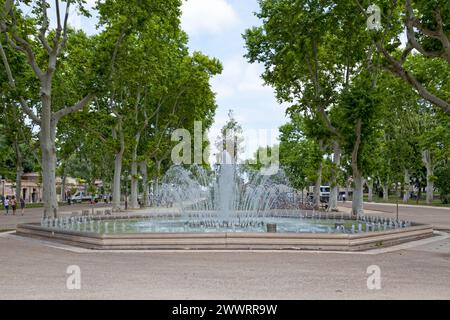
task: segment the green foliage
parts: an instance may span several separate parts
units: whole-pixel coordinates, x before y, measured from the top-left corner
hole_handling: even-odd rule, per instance
[[[317,170],[320,164],[323,160],[323,154],[316,141],[309,139],[304,135],[303,131],[305,124],[303,119],[299,117],[295,117],[291,122],[285,125],[280,128],[280,163],[292,185],[300,190],[310,185],[317,179]]]
[[[116,154],[124,147],[124,170],[133,163],[145,161],[152,175],[161,175],[171,163],[169,157],[174,144],[171,140],[171,133],[177,128],[185,128],[193,133],[194,121],[200,121],[205,129],[209,128],[212,124],[216,108],[215,97],[209,84],[210,78],[222,71],[222,65],[217,59],[211,58],[199,52],[189,53],[187,46],[187,36],[180,28],[180,9],[181,1],[104,1],[98,4],[100,16],[100,25],[104,30],[99,34],[90,38],[87,43],[79,36],[80,44],[73,43],[81,52],[87,52],[86,61],[92,57],[93,64],[89,68],[93,84],[99,91],[95,104],[88,109],[74,114],[61,122],[58,128],[59,154],[61,160],[60,171],[92,181],[97,177],[111,182],[114,171],[112,165]],[[132,176],[138,179],[138,173]]]
[[[436,177],[435,186],[439,191],[441,196],[441,199],[444,204],[448,204],[448,196],[450,193],[450,167],[447,162],[447,164],[446,165],[438,168],[435,173]]]
[[[251,62],[263,63],[265,69],[262,76],[266,83],[275,88],[278,100],[290,104],[288,111],[292,121],[281,128],[281,163],[285,165],[291,180],[303,188],[307,179],[314,178],[316,161],[311,161],[307,154],[320,154],[313,151],[321,143],[327,146],[325,154],[332,154],[331,146],[337,142],[343,150],[341,167],[334,171],[340,184],[344,185],[349,176],[358,172],[385,185],[404,180],[405,170],[411,175],[417,186],[422,187],[425,180],[422,153],[426,150],[430,152],[434,166],[438,166],[448,157],[449,125],[448,116],[436,110],[413,90],[410,83],[380,71],[393,67],[380,48],[385,48],[387,53],[400,61],[403,48],[401,38],[405,31],[404,1],[377,1],[377,5],[381,7],[383,31],[367,31],[365,10],[373,1],[353,1],[259,0],[260,10],[257,14],[263,25],[246,30],[244,37],[247,49],[246,58]],[[405,52],[403,66],[432,94],[448,100],[450,93],[450,69],[444,55],[433,57],[415,52]],[[419,21],[430,30],[437,30],[436,9],[444,18],[444,31],[448,37],[450,23],[446,1],[413,1],[414,13]],[[416,30],[417,39],[427,51],[443,51],[440,41]],[[324,179],[331,164],[327,159],[324,163]]]

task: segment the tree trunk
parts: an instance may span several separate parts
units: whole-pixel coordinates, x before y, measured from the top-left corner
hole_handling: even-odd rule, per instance
[[[21,186],[23,171],[23,167],[18,165],[16,168],[16,188],[15,192],[17,201],[19,201],[22,197],[22,184]]]
[[[16,188],[15,193],[17,201],[19,201],[22,196],[22,189],[21,185],[23,172],[23,159],[19,144],[16,138],[14,142],[14,146],[16,157]]]
[[[423,163],[425,164],[427,172],[427,176],[426,197],[426,203],[428,204],[432,204],[434,199],[434,181],[433,177],[434,173],[434,167],[432,161],[431,153],[429,150],[425,150],[424,152],[423,150]]]
[[[130,208],[133,209],[137,209],[139,208],[138,197],[139,186],[138,169],[138,164],[136,160],[136,156],[137,155],[133,154],[133,158],[131,164],[131,183],[130,204]]]
[[[44,213],[44,217],[57,217],[58,206],[57,199],[55,175],[56,173],[56,151],[55,140],[50,137],[48,137],[45,130],[42,130],[41,133],[41,139],[40,139],[42,155],[42,179],[43,191]],[[56,128],[51,128],[52,131],[56,130]]]
[[[404,178],[404,183],[403,198],[403,202],[407,204],[410,198],[411,185],[410,184],[410,175],[408,169],[405,169]]]
[[[146,207],[150,207],[149,191],[148,176],[147,164],[145,161],[141,161],[143,162],[140,162],[140,169],[143,181],[142,180],[143,188],[143,194],[144,206]]]
[[[384,201],[388,201],[389,199],[389,185],[386,183],[382,185],[383,193],[383,199]]]
[[[49,76],[41,88],[41,99],[42,105],[41,120],[40,143],[42,155],[42,179],[43,191],[44,213],[44,217],[57,217],[58,208],[56,188],[56,144],[55,146],[57,120],[53,117],[51,109],[51,77]]]
[[[153,202],[160,206],[159,199],[160,201],[160,196],[159,191],[160,193],[159,186],[159,178],[161,167],[161,160],[155,160],[156,171],[156,175],[153,178],[153,197],[155,201]]]
[[[331,188],[330,197],[329,210],[333,211],[337,211],[338,204],[339,186],[338,188],[337,178],[339,170],[341,159],[341,149],[338,142],[337,141],[333,141],[333,147],[334,151],[333,164],[331,172]]]
[[[364,214],[363,203],[363,193],[364,179],[359,172],[354,173],[354,188],[352,202],[352,215],[356,216],[358,215],[362,215]]]
[[[321,162],[317,171],[317,176],[315,184],[314,193],[314,209],[319,211],[321,203],[320,198],[320,188],[322,183],[322,179],[323,163]]]
[[[140,135],[140,131],[135,137],[135,144],[132,150],[131,173],[131,187],[130,204],[130,208],[133,209],[139,209],[138,197],[139,189],[138,165],[137,158],[137,152],[141,134]]]
[[[121,180],[122,168],[123,152],[119,152],[115,154],[114,169],[113,192],[112,209],[117,212],[121,210]]]
[[[352,200],[352,215],[355,216],[364,214],[363,207],[363,190],[364,182],[358,162],[359,154],[359,150],[361,145],[361,141],[362,121],[360,118],[357,122],[355,129],[356,136],[356,140],[353,148],[352,155],[352,163],[351,161],[354,184],[354,188]]]
[[[153,206],[157,206],[159,205],[158,202],[159,193],[158,186],[158,180],[156,174],[154,177],[153,175],[152,184],[153,193],[152,196],[152,202]]]
[[[368,202],[373,202],[373,190],[374,180],[372,179],[367,179],[367,183],[366,183],[368,187]]]
[[[349,195],[350,191],[349,193],[350,185],[351,185],[348,179],[346,183],[345,195],[345,199],[348,200],[349,200]]]
[[[67,200],[66,195],[65,189],[66,187],[66,177],[64,172],[61,178],[61,201],[64,202]]]
[[[116,129],[114,129],[113,134],[114,137],[117,138],[117,133],[119,136],[120,144],[120,148],[115,156],[114,168],[113,188],[112,210],[117,212],[121,210],[121,181],[122,169],[123,155],[125,150],[125,146],[123,133],[122,128],[122,119],[119,115],[118,121],[118,125]]]

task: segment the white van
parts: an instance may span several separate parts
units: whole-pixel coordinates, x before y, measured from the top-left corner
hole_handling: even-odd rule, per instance
[[[78,191],[71,197],[71,201],[74,203],[80,203],[84,201],[90,201],[92,197],[86,194],[82,191]]]
[[[320,197],[322,202],[322,199],[327,199],[328,202],[329,197],[330,199],[331,187],[329,186],[320,186]]]
[[[329,186],[320,186],[320,202],[323,203],[328,203],[330,198],[331,191],[331,187]],[[311,187],[310,190],[312,191],[308,193],[308,196],[311,202],[312,200],[313,202],[315,187]]]

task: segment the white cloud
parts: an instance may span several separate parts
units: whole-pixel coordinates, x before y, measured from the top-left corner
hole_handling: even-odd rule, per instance
[[[229,97],[236,94],[254,92],[262,93],[266,93],[269,95],[273,95],[273,89],[264,85],[261,75],[263,71],[263,66],[256,64],[250,64],[241,56],[237,56],[224,62],[224,68],[223,73],[212,80],[212,85],[214,90],[220,98]]]
[[[182,6],[182,18],[181,20],[183,29],[191,35],[206,33],[211,34],[218,34],[223,32],[234,26],[238,23],[239,19],[237,14],[231,5],[224,0],[186,0]]]
[[[91,13],[92,17],[88,18],[82,16],[75,6],[72,6],[70,10],[69,21],[69,25],[74,28],[83,30],[89,35],[97,33],[96,27],[95,27],[98,21],[97,15],[97,11],[94,9],[96,5],[96,0],[87,0],[85,5],[85,9],[86,9]]]
[[[271,93],[274,91],[272,89],[264,85],[261,75],[263,72],[263,67],[258,64],[250,64],[246,63],[246,68],[243,69],[243,74],[241,82],[239,84],[239,90],[242,91],[250,90],[255,91],[267,91]]]

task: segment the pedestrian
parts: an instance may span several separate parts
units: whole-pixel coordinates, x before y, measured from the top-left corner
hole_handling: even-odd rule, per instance
[[[20,201],[21,215],[24,216],[24,210],[26,205],[25,201],[21,196]]]
[[[343,203],[346,203],[346,194],[344,194],[342,195]]]
[[[17,203],[15,197],[16,196],[13,196],[10,202],[10,205],[13,211],[13,215],[15,216],[16,211],[17,207]]]
[[[4,201],[4,203],[5,211],[6,211],[5,215],[8,215],[9,213],[9,197],[6,197]]]

